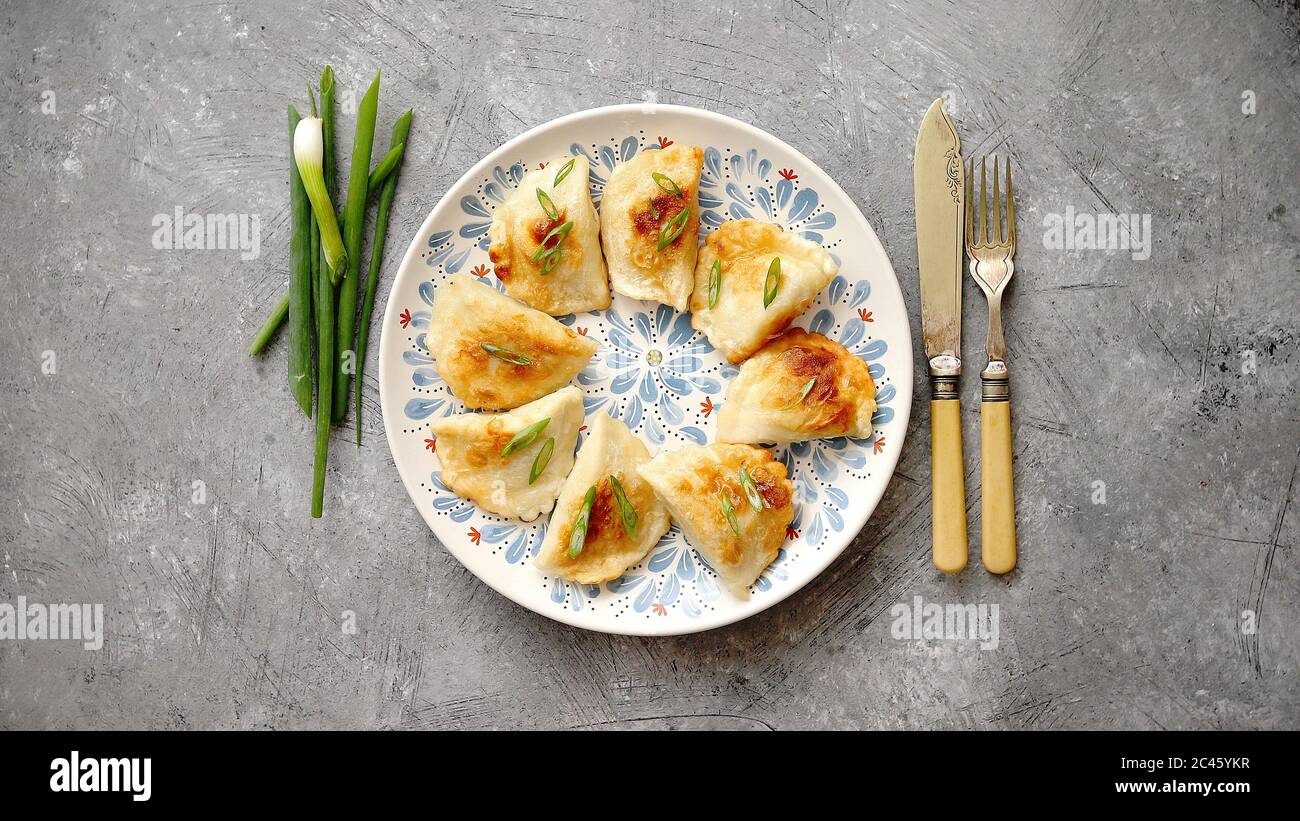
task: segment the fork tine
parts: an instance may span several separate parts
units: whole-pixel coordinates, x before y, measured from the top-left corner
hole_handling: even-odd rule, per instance
[[[968,248],[973,245],[973,204],[972,200],[973,188],[973,176],[974,164],[972,158],[967,162],[968,168],[962,169],[967,172],[964,175],[965,225],[965,243]]]
[[[981,174],[980,194],[979,217],[979,242],[982,244],[987,242],[987,213],[986,190],[987,179],[986,175],[985,158],[982,157],[980,166]]]
[[[994,244],[1004,244],[1002,229],[1002,203],[999,191],[999,172],[997,159],[995,155],[994,160],[993,191],[991,201],[993,222],[991,240]]]
[[[1016,229],[1015,206],[1012,179],[1012,169],[1009,155],[1006,159],[1006,188],[1007,196],[1006,200],[1008,229],[1008,241],[1014,254],[1016,240]]]

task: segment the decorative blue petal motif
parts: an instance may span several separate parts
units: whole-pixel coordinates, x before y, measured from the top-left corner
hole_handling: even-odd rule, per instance
[[[460,200],[460,204],[463,211],[468,215],[486,218],[491,218],[491,212],[484,206],[479,198],[466,195]]]
[[[407,418],[419,421],[427,418],[431,415],[446,401],[442,399],[426,400],[428,399],[411,399],[406,404],[404,408],[404,412]]]

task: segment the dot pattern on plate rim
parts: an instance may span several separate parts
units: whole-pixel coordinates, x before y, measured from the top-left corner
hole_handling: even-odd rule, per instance
[[[504,291],[487,262],[487,233],[494,209],[514,191],[525,172],[539,166],[519,157],[507,166],[498,165],[459,201],[460,223],[432,233],[422,254],[429,275],[418,287],[419,304],[403,306],[397,318],[406,339],[402,356],[411,393],[402,408],[402,437],[422,438],[429,457],[429,471],[421,486],[436,514],[462,527],[462,539],[490,553],[514,572],[531,574],[554,608],[609,613],[617,620],[667,617],[700,618],[731,594],[720,587],[714,572],[673,526],[640,563],[618,579],[597,587],[542,575],[528,565],[546,535],[547,515],[529,524],[489,514],[456,495],[441,480],[427,420],[465,411],[438,375],[425,343],[436,286],[450,275],[464,271]],[[714,419],[735,370],[690,323],[690,314],[615,294],[611,309],[558,318],[567,326],[600,342],[600,349],[576,380],[583,390],[586,415],[605,413],[624,422],[654,449],[711,442]],[[889,346],[874,335],[870,283],[841,272],[795,324],[830,337],[867,362],[878,391],[871,438],[815,440],[773,449],[795,486],[795,516],[780,554],[751,588],[751,596],[764,596],[789,580],[791,568],[844,528],[852,484],[871,475],[874,460],[903,432],[887,430],[896,416],[892,404],[897,392],[882,361]],[[698,198],[701,214],[700,239],[729,219],[752,218],[773,222],[821,244],[838,259],[837,215],[826,208],[818,191],[799,182],[798,168],[778,168],[756,150],[707,145]],[[608,173],[639,152],[658,150],[673,143],[668,137],[648,138],[643,133],[611,137],[604,143],[571,146],[570,153],[585,155],[591,163],[590,191],[598,208]]]

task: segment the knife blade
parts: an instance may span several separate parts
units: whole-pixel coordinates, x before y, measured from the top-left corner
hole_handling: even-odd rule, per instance
[[[961,277],[965,184],[959,136],[940,98],[929,107],[919,129],[914,152],[914,195],[922,316],[923,343],[931,379],[932,561],[942,572],[955,573],[963,569],[968,559],[958,383],[960,375]]]
[[[959,136],[940,98],[931,105],[921,124],[915,145],[914,172],[915,203],[924,349],[929,360],[946,354],[960,360],[961,263],[964,196],[964,166],[961,159]]]

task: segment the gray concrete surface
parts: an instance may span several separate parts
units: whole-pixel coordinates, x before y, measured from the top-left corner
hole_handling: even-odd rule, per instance
[[[0,13],[0,260],[0,601],[104,602],[108,636],[99,653],[69,642],[0,640],[0,727],[17,728],[828,728],[1294,728],[1300,725],[1298,435],[1300,79],[1296,5],[1267,2],[775,2],[441,2],[75,3],[25,1]],[[309,430],[285,390],[283,345],[258,362],[243,351],[283,285],[287,258],[284,109],[327,59],[353,90],[383,68],[380,133],[408,106],[417,115],[385,270],[385,286],[408,240],[448,185],[483,154],[524,129],[580,108],[650,99],[722,111],[772,131],[818,161],[861,204],[893,259],[918,327],[910,158],[917,124],[930,100],[947,93],[970,154],[1005,150],[1018,162],[1022,242],[1008,312],[1022,565],[1012,577],[941,577],[929,566],[928,412],[919,389],[908,442],[886,499],[845,555],[802,593],[742,624],[692,637],[647,641],[568,629],[507,602],[471,576],[430,535],[402,488],[381,433],[373,366],[366,380],[365,446],[336,434],[325,520],[308,519]],[[1000,646],[892,638],[890,607],[920,594],[926,602],[999,604]],[[259,215],[261,252],[155,250],[152,219],[175,210]],[[1151,254],[1046,248],[1044,221],[1069,210],[1151,215]],[[964,380],[970,527],[979,530],[977,378]],[[980,360],[984,304],[968,285],[965,344]],[[357,613],[356,635],[340,630],[341,611]]]

